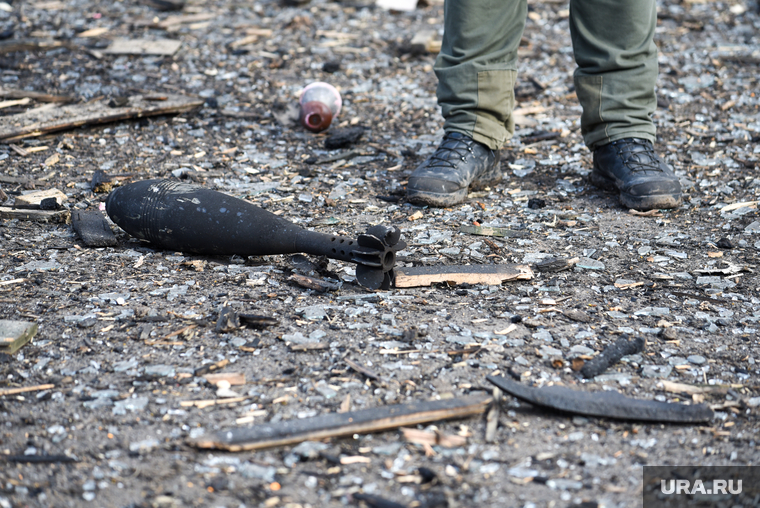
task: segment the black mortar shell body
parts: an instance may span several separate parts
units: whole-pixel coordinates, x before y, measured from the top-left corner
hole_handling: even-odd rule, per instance
[[[388,289],[393,280],[396,252],[407,245],[400,239],[400,231],[397,227],[374,226],[356,239],[306,230],[247,201],[194,185],[166,180],[145,180],[114,189],[106,200],[106,210],[109,216],[118,226],[131,235],[165,249],[207,255],[230,255],[253,256],[286,254],[302,252],[357,263],[357,280],[367,287],[374,289]]]
[[[145,240],[169,250],[208,255],[271,255],[304,252],[319,255],[328,255],[350,261],[352,251],[347,248],[356,244],[355,240],[306,230],[247,201],[194,185],[166,180],[146,180],[120,187],[111,192],[106,201],[106,211],[114,222],[132,236]]]

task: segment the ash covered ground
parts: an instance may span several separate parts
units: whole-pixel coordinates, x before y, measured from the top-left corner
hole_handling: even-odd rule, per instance
[[[442,5],[426,5],[409,12],[389,12],[370,4],[314,1],[293,8],[273,2],[191,1],[178,13],[129,2],[13,2],[0,15],[13,40],[58,41],[58,48],[5,51],[0,60],[2,88],[70,96],[76,104],[134,95],[181,94],[205,100],[192,112],[69,129],[0,145],[0,171],[7,202],[33,189],[61,189],[71,210],[97,210],[108,194],[91,183],[99,170],[116,185],[149,178],[180,179],[243,198],[306,229],[355,237],[373,224],[397,225],[408,246],[397,255],[399,267],[517,263],[536,266],[550,258],[578,259],[570,269],[497,285],[448,285],[371,292],[356,283],[353,264],[305,256],[203,257],[156,249],[114,227],[117,247],[87,248],[67,223],[0,219],[0,318],[38,323],[35,340],[0,362],[0,390],[48,384],[51,388],[0,397],[0,506],[217,507],[322,507],[360,505],[361,494],[378,496],[405,506],[640,506],[644,465],[756,465],[758,461],[758,353],[760,216],[758,76],[760,15],[757,2],[661,2],[656,39],[660,49],[656,146],[684,183],[685,199],[681,208],[644,216],[628,213],[612,195],[587,184],[592,156],[581,142],[566,3],[532,2],[520,53],[517,133],[502,150],[504,180],[450,209],[426,209],[406,204],[403,191],[409,173],[435,149],[442,135],[432,68],[435,55],[410,44],[414,35],[429,29],[440,39]],[[496,431],[486,439],[486,415],[413,426],[453,438],[428,446],[408,441],[398,429],[237,453],[194,448],[191,441],[227,428],[291,421],[333,412],[494,393],[485,376],[496,373],[539,386],[558,384],[584,391],[616,390],[638,399],[710,405],[716,416],[704,424],[649,423],[558,414],[502,395]],[[287,120],[302,88],[312,81],[329,81],[342,92],[343,110],[328,131],[316,135]],[[585,381],[573,367],[625,335],[646,339],[645,351],[624,358],[598,377]],[[116,38],[180,40],[181,48],[171,56],[120,56],[104,52]],[[274,319],[269,326],[216,327],[224,308]],[[328,151],[324,141],[341,130],[361,127],[364,135],[353,145]],[[218,387],[203,376],[203,368],[225,364],[214,372],[244,376],[244,384]],[[320,293],[293,283],[294,273],[329,281],[338,289]],[[514,237],[475,236],[460,231],[470,225],[509,229]],[[233,398],[241,401],[200,408],[187,402]],[[36,100],[1,110],[8,116],[42,104]],[[376,380],[356,371],[346,360],[371,370]],[[23,455],[49,459],[31,464]]]

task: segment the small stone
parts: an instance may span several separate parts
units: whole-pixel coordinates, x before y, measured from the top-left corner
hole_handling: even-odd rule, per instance
[[[175,370],[173,366],[169,365],[164,365],[158,364],[156,365],[149,365],[144,368],[144,375],[150,377],[173,377],[175,374]]]
[[[357,127],[351,127],[336,129],[332,131],[333,133],[325,139],[324,144],[326,149],[331,150],[348,147],[356,143],[364,134],[364,128],[359,126]]]
[[[579,268],[590,270],[605,270],[605,265],[600,261],[585,257],[581,257],[575,266]]]
[[[585,312],[581,310],[577,309],[568,309],[563,311],[563,314],[570,319],[574,321],[585,323],[592,321],[592,318]]]
[[[497,472],[500,468],[500,464],[496,463],[488,463],[490,464],[486,464],[482,465],[479,469],[480,474],[493,474]]]
[[[101,398],[113,399],[119,396],[119,392],[117,390],[108,389],[104,390],[100,390],[92,392],[91,396],[96,399]]]
[[[327,332],[323,330],[315,330],[309,334],[309,340],[313,341],[314,342],[319,342],[319,339],[321,339],[327,336]]]
[[[228,333],[240,328],[240,322],[238,314],[234,310],[229,307],[223,307],[220,311],[217,320],[215,328],[216,333]]]
[[[140,454],[147,453],[158,447],[160,443],[158,440],[150,438],[151,439],[147,439],[130,443],[129,448],[130,452],[133,453]]]
[[[544,199],[536,198],[530,198],[527,203],[527,207],[531,209],[540,209],[546,207],[546,202]]]
[[[542,345],[539,350],[541,356],[546,357],[558,356],[562,356],[562,351],[559,350],[559,349],[543,345]]]
[[[734,244],[730,239],[726,238],[722,238],[716,242],[716,246],[719,248],[724,249],[731,249],[736,248]]]
[[[703,356],[699,355],[691,355],[687,357],[687,360],[691,363],[696,365],[700,365],[705,364],[707,360]]]
[[[114,372],[124,372],[128,370],[134,369],[138,367],[138,363],[136,359],[124,360],[126,361],[115,362],[112,366]]]
[[[457,256],[461,254],[461,249],[457,247],[452,247],[448,248],[444,248],[439,250],[439,253],[444,255],[453,256]]]
[[[235,337],[230,340],[230,344],[235,347],[241,347],[247,344],[248,342],[249,341],[242,337]]]
[[[231,383],[226,380],[221,380],[216,383],[217,388],[216,395],[219,398],[225,398],[238,397],[241,395],[231,389]]]
[[[580,345],[575,345],[569,350],[568,354],[568,358],[574,358],[583,355],[589,355],[589,356],[594,354],[594,350],[588,347]]]
[[[634,315],[639,316],[664,316],[670,314],[670,309],[663,307],[646,307],[634,312]]]
[[[89,316],[81,320],[76,324],[80,328],[90,328],[97,324],[97,318],[93,316]]]
[[[276,468],[271,466],[261,466],[253,463],[245,462],[239,466],[237,470],[240,475],[248,479],[257,479],[272,483],[275,480]]]
[[[329,448],[329,445],[325,443],[314,441],[304,441],[293,448],[291,452],[304,460],[315,459],[319,457],[321,452]]]
[[[113,401],[109,398],[102,397],[104,398],[97,398],[93,400],[83,402],[83,406],[90,409],[99,409],[105,407],[109,407],[113,405]]]
[[[128,411],[132,412],[143,411],[147,406],[150,400],[146,397],[135,397],[116,401],[112,410],[113,414],[118,415],[124,415]]]
[[[760,233],[760,221],[754,221],[744,228],[744,232],[748,234],[753,233]]]
[[[165,495],[159,495],[153,500],[151,504],[152,508],[180,508],[181,502],[173,497]]]
[[[518,478],[534,478],[540,476],[540,471],[521,466],[511,467],[507,472],[507,474],[513,477]]]
[[[552,335],[548,330],[544,329],[541,329],[532,335],[535,339],[544,341],[549,342],[553,341],[553,337]]]
[[[583,483],[578,481],[560,478],[557,478],[546,481],[546,486],[552,489],[557,490],[581,490],[583,487]]]
[[[641,376],[649,378],[660,378],[664,379],[668,377],[672,371],[673,367],[669,365],[665,366],[653,365],[644,365],[642,367]]]
[[[340,62],[333,61],[323,62],[322,70],[327,73],[334,73],[340,70],[341,66]]]
[[[305,308],[297,309],[296,310],[303,318],[308,320],[319,321],[327,319],[327,313],[325,307],[320,305],[316,305],[314,306],[310,306]]]
[[[403,444],[399,442],[390,443],[377,446],[372,449],[372,453],[378,455],[382,455],[389,456],[396,455],[403,445]],[[758,397],[758,405],[760,405],[760,397]]]
[[[189,285],[174,285],[169,291],[167,295],[167,300],[171,302],[182,296],[186,295],[189,288]]]
[[[292,334],[284,334],[281,338],[283,341],[288,342],[295,344],[313,344],[319,341],[309,338],[305,337],[301,332],[296,332]]]

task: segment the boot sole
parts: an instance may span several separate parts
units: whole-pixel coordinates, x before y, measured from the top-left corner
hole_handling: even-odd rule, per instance
[[[669,209],[678,207],[681,203],[681,194],[656,194],[644,196],[636,196],[620,191],[619,196],[620,203],[626,207],[640,211],[646,211],[654,209]],[[613,180],[593,170],[589,176],[590,182],[595,186],[604,190],[617,191],[617,186]]]
[[[411,189],[407,189],[407,199],[410,203],[424,206],[443,207],[447,207],[459,204],[465,201],[470,190],[478,190],[499,182],[502,178],[502,173],[499,160],[495,166],[484,173],[470,184],[469,188],[464,188],[451,193],[438,193]]]

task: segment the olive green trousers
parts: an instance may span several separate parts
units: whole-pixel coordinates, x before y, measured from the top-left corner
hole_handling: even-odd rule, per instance
[[[583,110],[581,117],[581,131],[586,145],[591,149],[622,138],[637,137],[654,141],[656,133],[652,115],[656,107],[657,49],[653,41],[656,23],[656,0],[570,0],[570,31],[577,68],[574,75],[576,93]],[[437,98],[445,120],[444,129],[465,134],[493,149],[499,149],[514,132],[512,113],[515,104],[514,89],[517,73],[517,51],[525,25],[527,10],[527,0],[444,0],[444,35],[441,50],[434,67],[438,79]]]

